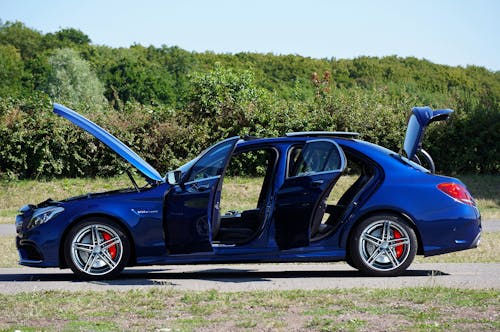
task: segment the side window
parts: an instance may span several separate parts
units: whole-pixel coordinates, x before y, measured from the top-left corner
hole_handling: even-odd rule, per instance
[[[228,141],[222,142],[214,147],[201,157],[192,168],[187,182],[199,180],[212,177],[217,176],[222,174],[224,170],[226,162],[234,146],[235,142],[233,139]]]
[[[314,141],[308,143],[302,148],[295,148],[290,152],[289,169],[288,176],[291,177],[308,175],[322,172],[335,171],[341,169],[342,165],[342,159],[338,147],[330,141]]]
[[[289,155],[287,173],[287,177],[288,177],[296,176],[291,174],[293,173],[297,174],[295,170],[300,158],[302,150],[303,146],[294,146],[290,152]]]

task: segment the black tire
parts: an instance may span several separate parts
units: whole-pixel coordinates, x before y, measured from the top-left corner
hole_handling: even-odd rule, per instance
[[[358,268],[354,263],[352,260],[350,253],[347,253],[345,260],[346,263],[350,266],[355,269],[359,269]]]
[[[77,224],[70,230],[65,239],[63,248],[65,261],[78,278],[89,280],[96,280],[113,278],[119,274],[128,263],[130,256],[130,242],[126,234],[121,227],[114,222],[106,218],[100,217],[92,217]]]
[[[358,224],[351,235],[349,251],[351,261],[356,268],[368,275],[373,276],[397,276],[403,273],[409,266],[412,262],[416,254],[418,245],[415,233],[405,220],[395,215],[376,215],[363,221]]]

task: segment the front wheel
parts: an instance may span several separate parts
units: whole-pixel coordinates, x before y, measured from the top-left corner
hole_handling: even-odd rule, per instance
[[[415,233],[411,227],[403,220],[399,217],[391,215],[377,215],[369,218],[363,221],[355,228],[350,241],[350,251],[352,262],[360,271],[372,276],[397,276],[404,272],[412,262],[417,252],[417,241]]]
[[[130,243],[124,231],[115,223],[105,218],[94,217],[77,224],[71,229],[66,238],[64,244],[64,256],[68,265],[79,278],[86,279],[104,279],[113,277],[119,274],[125,268],[130,256]]]

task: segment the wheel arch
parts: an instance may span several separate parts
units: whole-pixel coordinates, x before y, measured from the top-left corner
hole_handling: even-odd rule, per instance
[[[127,266],[134,265],[136,260],[135,243],[132,234],[129,229],[122,220],[114,216],[108,214],[102,213],[91,213],[80,216],[67,225],[61,237],[59,248],[59,264],[61,268],[67,268],[68,265],[64,257],[64,244],[67,236],[71,229],[77,224],[89,218],[94,217],[98,217],[105,218],[119,225],[123,230],[127,236],[130,242],[130,257]]]
[[[352,234],[357,225],[363,221],[371,217],[378,215],[390,215],[395,216],[401,218],[411,227],[415,234],[417,239],[417,255],[423,255],[423,245],[421,235],[413,219],[407,214],[401,211],[393,209],[378,209],[366,213],[357,218],[355,222],[351,226],[348,232],[347,237],[345,237],[342,244],[346,247],[346,256],[349,257],[350,253],[349,251]]]

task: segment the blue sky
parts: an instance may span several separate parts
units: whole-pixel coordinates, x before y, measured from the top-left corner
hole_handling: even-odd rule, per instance
[[[500,0],[448,0],[380,1],[274,0],[231,1],[217,0],[206,1],[186,0],[135,0],[0,0],[0,19],[5,22],[18,20],[30,27],[46,33],[69,27],[80,29],[90,37],[94,44],[101,44],[117,47],[127,47],[134,43],[145,45],[176,45],[189,51],[240,52],[253,52],[283,54],[296,54],[319,58],[352,58],[362,55],[375,56],[394,55],[424,58],[436,63],[465,66],[470,64],[483,66],[492,70],[500,70]]]

